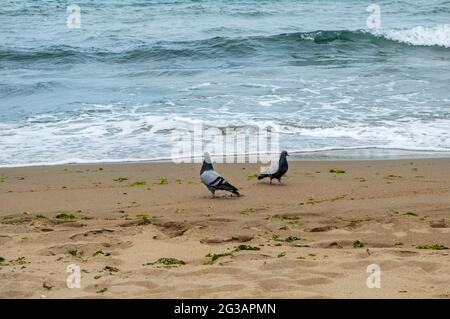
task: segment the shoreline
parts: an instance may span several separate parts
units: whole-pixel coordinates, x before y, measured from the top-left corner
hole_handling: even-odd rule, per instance
[[[211,199],[208,191],[199,181],[199,164],[146,163],[84,164],[0,169],[0,255],[3,259],[0,266],[0,298],[192,298],[450,298],[449,280],[450,214],[450,158],[442,159],[347,161],[290,161],[290,168],[282,185],[255,180],[260,164],[215,164],[215,169],[241,190],[243,196],[239,198],[220,192],[217,199]],[[378,264],[382,272],[382,289],[370,289],[366,286],[367,266]],[[67,265],[78,264],[82,269],[80,290],[66,287]],[[330,173],[333,168],[340,168],[345,173]]]
[[[354,149],[339,149],[308,151],[296,151],[290,152],[289,161],[362,161],[397,160],[441,159],[450,158],[450,151],[409,150],[403,149],[360,148]],[[174,161],[182,159],[191,159],[190,161],[179,164],[195,164],[201,163],[202,154],[191,158],[186,157],[174,159],[166,158],[144,159],[94,160],[86,160],[64,161],[49,163],[40,163],[10,164],[0,165],[0,169],[35,167],[46,167],[70,165],[98,165],[121,164],[140,164],[163,163],[169,163],[178,164]],[[243,155],[234,155],[235,159],[234,163],[217,162],[223,164],[252,164],[246,160],[249,154]],[[223,158],[223,155],[219,155],[212,158],[214,159]],[[253,164],[265,164],[259,162]],[[278,153],[272,155],[277,157]],[[243,157],[243,161],[238,160]]]

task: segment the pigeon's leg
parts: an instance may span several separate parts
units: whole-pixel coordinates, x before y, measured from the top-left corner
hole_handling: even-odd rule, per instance
[[[272,184],[272,178],[270,178],[270,184]]]
[[[215,197],[215,192],[212,192],[212,194],[211,198],[214,199]]]
[[[278,179],[280,185],[281,183],[282,185],[281,178]]]

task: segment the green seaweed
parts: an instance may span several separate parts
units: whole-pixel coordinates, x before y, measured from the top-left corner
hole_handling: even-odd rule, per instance
[[[75,249],[71,250],[69,250],[68,253],[69,254],[73,256],[74,257],[79,257],[81,258],[84,254],[84,252],[83,251],[79,251]]]
[[[311,197],[312,198],[309,198],[306,202],[306,204],[313,205],[320,203],[320,202],[319,200],[315,200],[315,199]]]
[[[122,177],[118,177],[114,179],[113,180],[113,181],[118,182],[123,182],[128,180],[128,178]]]
[[[301,239],[295,236],[290,236],[286,238],[285,241],[290,242],[296,241]]]
[[[112,254],[108,253],[105,253],[101,250],[94,252],[92,256],[95,257],[99,255],[109,256]]]
[[[413,216],[417,217],[419,215],[413,212],[407,212],[402,215],[405,215]]]
[[[133,187],[136,186],[146,186],[147,184],[147,182],[145,181],[137,181],[133,183],[128,184],[130,185],[129,186]]]
[[[153,265],[158,264],[166,266],[174,266],[185,265],[186,263],[182,260],[180,260],[176,258],[170,257],[171,258],[162,257],[164,258],[160,258],[157,260],[156,261],[147,263],[146,265]]]
[[[147,225],[151,223],[150,219],[149,219],[148,215],[144,214],[140,214],[136,215],[137,218],[142,219],[143,223],[143,224]]]
[[[167,177],[161,177],[157,183],[159,185],[167,185],[169,182]]]
[[[268,217],[268,219],[281,220],[298,220],[299,218],[300,217],[294,216],[293,216],[285,214],[276,214]]]
[[[339,168],[333,168],[329,170],[330,173],[341,174],[345,173],[347,172],[343,169]]]
[[[391,174],[391,175],[384,176],[383,178],[389,180],[395,180],[403,178],[402,176],[394,175]]]
[[[114,266],[106,266],[102,269],[105,271],[107,271],[111,273],[119,272],[120,271],[119,268],[118,268]]]
[[[357,240],[353,242],[353,247],[356,248],[360,248],[364,247],[364,245],[361,241]]]
[[[10,263],[14,265],[23,265],[28,263],[30,262],[27,262],[25,257],[19,257],[14,260],[11,260]]]
[[[256,212],[256,209],[252,208],[244,208],[246,209],[242,209],[240,212],[240,214],[248,215],[248,214]]]
[[[73,214],[69,213],[61,213],[55,216],[56,219],[69,220],[73,220],[78,218]]]
[[[214,264],[215,261],[222,257],[228,256],[232,256],[233,255],[232,252],[228,252],[224,253],[220,253],[216,254],[214,253],[212,254],[210,253],[205,256],[210,258],[209,259],[205,264],[206,265],[210,265]]]
[[[46,282],[44,282],[42,286],[44,288],[48,290],[51,290],[54,286]]]
[[[259,247],[253,246],[243,244],[238,246],[237,246],[235,250],[235,251],[250,250],[260,250],[260,248]]]
[[[423,249],[440,250],[445,250],[449,249],[449,248],[442,244],[438,244],[436,243],[434,244],[422,244],[417,246],[418,249]]]
[[[344,195],[340,195],[335,197],[329,200],[332,202],[339,200],[342,200],[346,198],[347,196],[347,194],[342,194]]]
[[[272,240],[277,241],[283,241],[280,237],[279,235],[275,234],[272,235]]]

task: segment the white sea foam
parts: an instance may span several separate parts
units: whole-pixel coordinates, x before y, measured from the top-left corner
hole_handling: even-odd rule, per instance
[[[204,87],[212,86],[210,82],[205,82],[203,83],[202,83],[195,85],[192,86],[184,89],[181,91],[187,91],[198,90]]]
[[[450,48],[450,24],[443,24],[430,27],[418,26],[408,29],[389,29],[378,31],[372,32],[376,35],[381,35],[391,40],[411,44],[409,45],[426,46],[440,46]]]
[[[271,95],[267,96],[263,96],[261,101],[258,102],[258,104],[265,107],[269,107],[275,104],[286,102],[288,102],[292,100],[290,97],[284,97],[276,95]]]
[[[89,116],[85,114],[57,120],[53,117],[46,123],[34,120],[48,118],[42,115],[30,119],[25,123],[0,123],[0,143],[2,150],[0,166],[18,166],[81,163],[162,160],[170,158],[171,142],[171,132],[176,129],[191,130],[194,123],[202,118],[188,117],[178,114],[166,114],[136,113],[129,110],[122,113],[112,110],[108,112]],[[266,127],[270,125],[281,125],[282,147],[292,151],[315,152],[339,149],[379,148],[384,149],[399,149],[415,151],[427,151],[450,152],[450,120],[444,119],[427,122],[421,122],[411,118],[405,118],[401,121],[385,121],[372,126],[363,121],[358,121],[357,115],[346,122],[340,122],[334,118],[336,124],[325,127],[312,127],[301,123],[300,115],[293,114],[288,122],[285,117],[281,122],[268,114],[266,118],[255,119],[252,114],[241,113],[239,117],[231,114],[225,118],[221,115],[209,114],[203,120],[203,126],[220,128],[231,127],[244,128],[254,126]]]

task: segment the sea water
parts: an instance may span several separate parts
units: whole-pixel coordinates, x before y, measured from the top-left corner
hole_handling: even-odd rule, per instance
[[[61,1],[4,0],[0,6],[0,167],[37,164],[166,159],[170,158],[174,130],[189,129],[194,121],[201,121],[205,127],[220,128],[233,127],[242,128],[275,124],[280,128],[280,147],[307,157],[338,158],[350,151],[352,158],[376,158],[399,155],[402,149],[409,156],[448,156],[450,148],[450,0],[378,1],[380,24],[375,28],[368,23],[370,2],[354,0],[344,1],[311,0],[307,1],[229,0],[155,0]],[[78,25],[70,25],[68,6],[74,4],[80,8]]]

